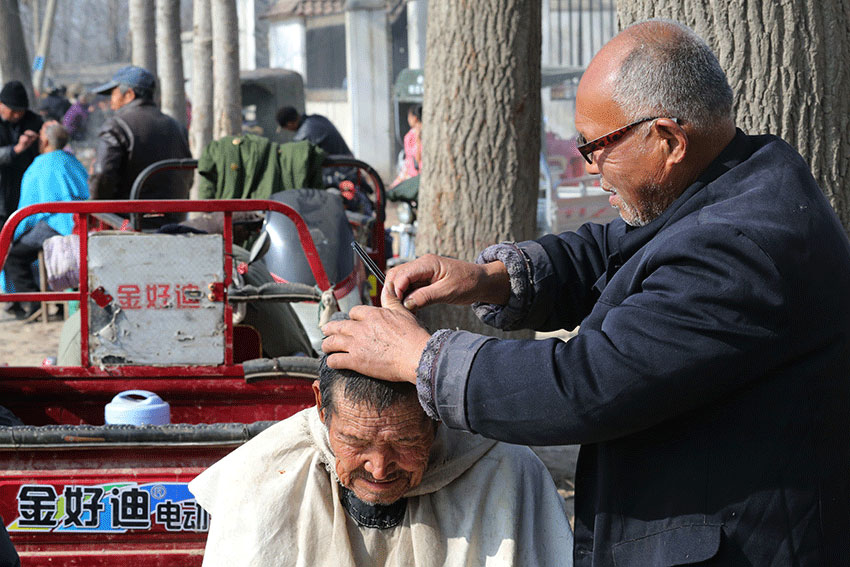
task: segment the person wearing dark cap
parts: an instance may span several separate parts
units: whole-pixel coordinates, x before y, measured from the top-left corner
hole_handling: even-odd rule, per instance
[[[0,91],[0,224],[4,224],[9,215],[17,209],[20,193],[20,186],[24,172],[38,154],[38,134],[43,122],[39,116],[28,109],[29,99],[25,88],[20,81],[13,80],[6,83]]]
[[[166,159],[191,158],[186,128],[159,110],[153,100],[156,83],[154,76],[142,67],[128,66],[117,71],[110,81],[94,89],[93,93],[109,95],[111,109],[117,112],[104,123],[98,134],[95,162],[89,180],[90,199],[129,199],[133,182],[141,171],[153,163]],[[145,199],[187,199],[192,179],[191,172],[166,171],[154,174],[147,181],[139,197]],[[169,215],[144,221],[143,226],[156,227],[182,219]]]

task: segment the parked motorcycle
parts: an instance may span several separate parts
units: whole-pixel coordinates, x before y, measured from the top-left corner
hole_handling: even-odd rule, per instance
[[[415,245],[415,239],[417,231],[417,205],[420,176],[415,176],[402,182],[387,192],[387,200],[397,203],[397,215],[399,223],[390,227],[391,233],[399,239],[398,255],[387,261],[390,266],[414,260],[416,256]]]

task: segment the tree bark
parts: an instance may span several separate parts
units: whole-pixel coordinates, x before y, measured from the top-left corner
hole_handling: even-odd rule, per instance
[[[535,235],[539,169],[541,109],[540,87],[541,11],[539,0],[482,0],[474,3],[434,2],[428,4],[428,13],[423,132],[423,168],[419,207],[420,217],[417,253],[431,252],[472,261],[485,246],[505,240],[526,240]],[[427,313],[426,322],[431,328],[477,323],[468,309],[441,308],[439,314]],[[464,322],[453,319],[463,313]],[[478,324],[474,328],[480,333],[484,328]]]
[[[155,41],[156,37],[155,30],[155,7],[154,0],[130,0],[129,13],[131,44],[131,58],[132,64],[146,69],[155,75],[157,74],[157,57]]]
[[[157,56],[159,71],[162,112],[172,117],[181,124],[186,126],[186,101],[183,70],[182,48],[180,37],[181,32],[179,3],[172,0],[156,0],[156,18]]]
[[[203,150],[212,139],[213,131],[213,92],[212,63],[213,51],[212,46],[211,9],[210,0],[195,0],[193,12],[193,36],[192,107],[192,119],[190,127],[190,145],[194,157],[199,158]],[[197,198],[197,181],[192,187],[192,198]]]
[[[39,35],[39,39],[36,50],[36,56],[41,58],[39,67],[34,71],[33,78],[33,90],[38,93],[42,92],[43,83],[49,51],[56,9],[56,0],[48,0],[44,16],[44,20]]]
[[[215,139],[228,135],[236,135],[241,133],[241,94],[239,70],[238,20],[235,0],[212,0],[211,5],[213,48],[213,135]]]
[[[20,16],[20,12],[18,0],[0,0],[0,79],[5,83],[12,80],[20,80],[26,88],[32,107],[35,102],[30,71],[29,59],[24,38]]]
[[[33,51],[35,51],[40,39],[40,31],[41,27],[40,20],[40,4],[39,0],[29,0],[30,7],[32,15],[32,35],[31,33]]]
[[[846,181],[850,176],[850,83],[850,0],[788,0],[781,2],[770,0],[733,0],[726,2],[703,0],[678,0],[662,3],[651,0],[620,0],[617,7],[622,26],[651,17],[671,18],[688,25],[707,41],[717,55],[735,94],[735,107],[738,126],[750,133],[770,133],[781,137],[797,149],[809,163],[816,179],[838,214],[846,230],[850,231],[850,190]]]

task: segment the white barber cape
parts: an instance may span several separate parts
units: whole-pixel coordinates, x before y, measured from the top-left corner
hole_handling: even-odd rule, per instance
[[[407,494],[407,508],[398,526],[385,529],[359,527],[342,506],[327,431],[314,408],[308,408],[277,424],[226,456],[192,481],[188,487],[200,504],[212,515],[203,566],[301,566],[305,567],[406,566],[572,566],[572,536],[562,501],[547,470],[529,448],[496,442],[440,425],[422,483]]]

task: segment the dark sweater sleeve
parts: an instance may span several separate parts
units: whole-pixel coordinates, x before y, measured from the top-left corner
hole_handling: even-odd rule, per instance
[[[677,236],[679,244],[656,250],[645,264],[637,291],[619,298],[607,288],[597,300],[605,314],[600,324],[582,330],[567,343],[556,339],[533,341],[499,340],[463,332],[452,333],[441,347],[433,368],[434,398],[438,415],[446,424],[512,443],[535,444],[593,443],[626,435],[682,414],[742,386],[746,376],[754,376],[752,352],[765,352],[765,360],[776,360],[774,335],[787,323],[783,321],[787,292],[775,264],[753,241],[730,228],[713,226]],[[564,308],[553,304],[549,309],[554,312]]]

